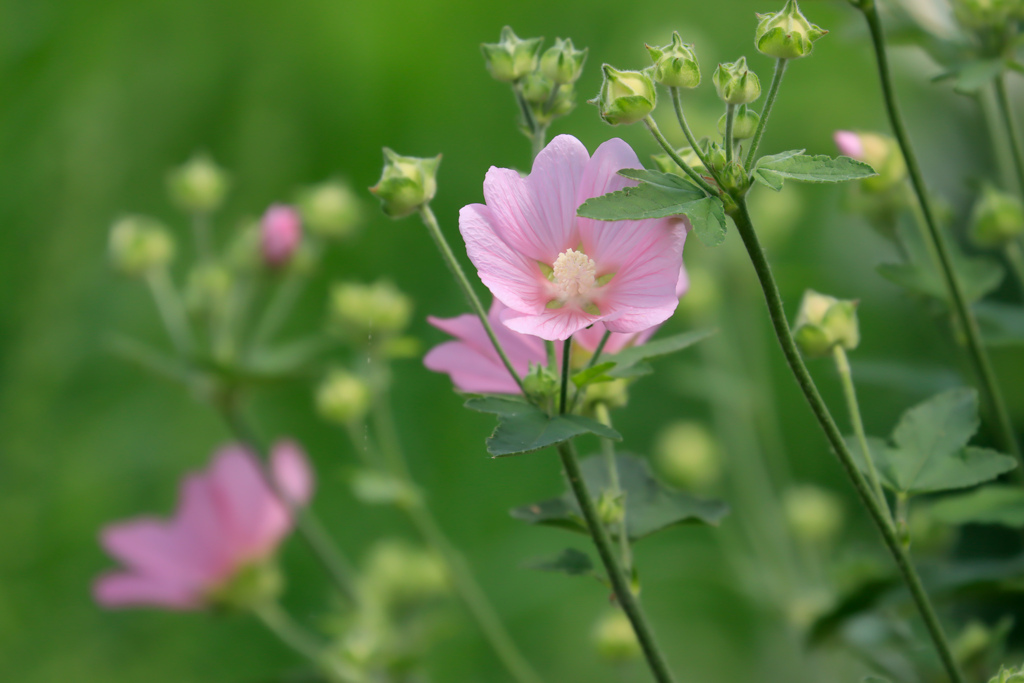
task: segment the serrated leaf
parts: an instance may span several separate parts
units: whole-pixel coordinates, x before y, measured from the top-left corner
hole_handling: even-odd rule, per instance
[[[613,361],[606,361],[576,373],[571,378],[578,389],[590,384],[611,381],[614,379],[605,373],[615,367],[616,363]]]
[[[668,187],[649,183],[642,183],[638,186],[630,187],[587,200],[577,209],[577,214],[582,217],[605,221],[638,220],[669,217],[683,213],[687,204],[696,200],[690,189]],[[704,195],[698,191],[697,198]]]
[[[971,523],[982,524],[996,524],[1016,528],[1024,527],[1024,489],[1014,486],[990,485],[965,494],[946,498],[930,506],[930,514],[936,519],[942,522],[959,525]]]
[[[784,178],[806,182],[831,183],[862,179],[873,176],[877,174],[871,166],[863,162],[844,156],[833,158],[826,155],[811,156],[786,152],[779,155],[762,157],[756,163],[754,169],[755,180],[759,177],[766,184],[774,189],[780,189]]]
[[[595,575],[593,562],[587,553],[573,548],[565,548],[557,556],[546,558],[540,558],[527,562],[526,568],[543,571],[563,573],[572,576],[580,576]]]
[[[618,170],[618,175],[668,189],[679,190],[688,194],[691,200],[696,200],[705,196],[704,192],[688,179],[677,174],[645,169],[627,169]]]
[[[619,378],[633,377],[638,375],[636,371],[638,366],[646,365],[646,361],[676,352],[686,348],[714,334],[715,330],[698,330],[684,333],[648,342],[639,346],[631,347],[612,355],[606,356],[606,362],[614,362],[616,366],[608,371],[609,376]],[[640,375],[650,371],[649,366],[641,367]]]
[[[577,415],[564,415],[550,416],[534,405],[512,399],[492,398],[472,398],[464,406],[473,410],[497,415],[499,421],[495,430],[486,442],[488,452],[495,457],[514,455],[536,451],[563,442],[580,435],[588,433],[615,440],[621,440],[621,436],[615,430],[589,418]]]
[[[673,490],[657,481],[651,473],[646,461],[636,456],[623,453],[616,456],[620,486],[625,498],[627,534],[631,540],[637,540],[660,530],[674,525],[693,522],[716,525],[728,511],[728,506],[720,501],[698,499],[684,492]],[[572,493],[568,492],[558,498],[516,508],[511,511],[513,517],[530,523],[559,527],[582,533],[587,533],[585,522]],[[591,497],[595,499],[610,486],[606,461],[601,455],[581,460],[583,478]]]
[[[985,344],[992,346],[1015,346],[1024,345],[1024,307],[991,301],[981,301],[974,305],[975,315]]]
[[[687,216],[697,237],[705,246],[712,247],[717,246],[724,241],[726,234],[726,223],[723,203],[718,197],[706,197],[681,206],[681,212]]]

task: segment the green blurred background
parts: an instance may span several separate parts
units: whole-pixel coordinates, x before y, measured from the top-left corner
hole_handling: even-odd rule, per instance
[[[165,195],[165,173],[201,149],[232,172],[233,190],[216,226],[221,241],[241,222],[310,183],[337,175],[364,189],[380,175],[382,145],[412,156],[444,155],[434,207],[446,233],[458,244],[457,209],[478,200],[488,166],[529,167],[529,142],[517,132],[513,96],[485,72],[479,48],[508,23],[522,36],[568,37],[591,50],[576,110],[550,132],[572,132],[591,149],[613,135],[623,136],[645,159],[655,148],[642,128],[610,129],[583,100],[598,92],[600,63],[638,69],[648,63],[643,44],[666,44],[673,28],[697,45],[706,81],[687,101],[697,132],[710,133],[720,112],[709,79],[713,64],[746,54],[767,87],[772,64],[751,47],[756,12],[778,9],[763,0],[606,2],[529,0],[515,3],[303,0],[16,0],[0,3],[0,527],[0,679],[20,682],[260,681],[299,662],[256,623],[240,617],[101,610],[90,600],[90,581],[113,563],[97,547],[97,529],[114,519],[173,509],[180,475],[204,465],[214,447],[230,438],[217,418],[182,389],[145,374],[109,353],[108,335],[118,332],[168,346],[145,289],[110,272],[104,251],[110,222],[127,211],[154,215],[177,227],[182,255],[189,256],[187,225]],[[526,527],[508,517],[508,508],[561,492],[554,452],[490,461],[482,447],[492,420],[463,410],[447,379],[406,360],[395,367],[400,437],[444,527],[465,553],[523,650],[550,681],[647,680],[641,666],[616,670],[600,662],[590,642],[593,623],[607,608],[607,594],[597,583],[522,569],[528,559],[589,541],[555,530]],[[723,330],[710,351],[689,350],[634,386],[632,404],[615,418],[631,451],[646,452],[663,422],[680,417],[711,420],[708,396],[720,387],[718,370],[730,367],[739,389],[718,403],[717,428],[746,434],[789,470],[776,478],[818,482],[842,495],[848,515],[846,536],[873,553],[876,541],[780,359],[751,274],[733,234],[716,255],[691,239],[685,259],[711,269],[720,307],[710,317]],[[755,205],[787,304],[793,315],[804,287],[861,300],[863,344],[854,359],[869,432],[887,434],[901,409],[958,380],[963,363],[943,324],[874,273],[874,265],[894,258],[890,246],[842,208],[843,188],[788,186],[777,198],[756,187]],[[637,551],[649,613],[681,679],[689,681],[814,681],[817,663],[786,630],[784,612],[751,598],[731,571],[721,541],[733,519],[719,529],[678,527],[642,543]],[[831,153],[834,128],[885,129],[875,74],[859,18],[841,2],[806,2],[804,12],[832,32],[816,46],[813,57],[791,67],[762,149]],[[465,307],[426,233],[414,218],[393,223],[378,213],[366,194],[368,222],[356,240],[332,249],[288,327],[298,333],[322,326],[328,282],[388,278],[417,299],[414,332],[428,347],[444,338],[423,317],[458,315]],[[262,394],[251,408],[264,435],[294,435],[309,449],[321,479],[315,506],[345,550],[356,558],[382,534],[413,536],[399,515],[354,503],[341,474],[354,457],[345,439],[312,415],[312,386],[298,382]],[[930,181],[965,212],[963,179],[988,173],[992,163],[973,103],[926,82],[936,69],[915,51],[896,51],[898,81]],[[449,627],[427,658],[436,681],[509,680],[465,613],[453,602]],[[292,578],[287,600],[301,618],[316,620],[328,590],[300,543],[290,542],[284,558]],[[840,393],[828,362],[811,366],[839,413]],[[1021,372],[1019,355],[1003,350],[995,356],[1003,377]],[[749,397],[760,431],[730,416]],[[697,323],[681,315],[668,326],[679,331]],[[739,516],[754,503],[731,499]],[[1012,392],[1013,410],[1022,413],[1021,392]]]

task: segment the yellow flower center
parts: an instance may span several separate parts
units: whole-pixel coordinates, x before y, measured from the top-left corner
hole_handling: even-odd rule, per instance
[[[552,271],[552,279],[562,300],[580,297],[586,297],[596,284],[596,263],[584,253],[572,249],[568,249],[560,254],[553,264]]]

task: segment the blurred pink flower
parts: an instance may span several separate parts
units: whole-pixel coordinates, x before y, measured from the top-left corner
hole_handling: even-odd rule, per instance
[[[833,136],[834,141],[841,154],[856,159],[863,159],[864,154],[864,150],[860,135],[852,131],[836,130]]]
[[[288,262],[300,244],[302,238],[301,219],[296,209],[290,206],[275,204],[268,208],[261,221],[261,249],[264,261],[268,266],[275,267],[281,266]]]
[[[460,227],[470,257],[482,281],[510,311],[503,316],[504,324],[514,331],[559,341],[599,321],[613,332],[632,333],[651,328],[669,318],[679,302],[675,293],[687,228],[686,222],[675,218],[606,222],[576,217],[577,207],[587,199],[637,183],[616,174],[622,168],[642,168],[633,150],[623,141],[615,138],[602,144],[591,159],[582,143],[570,135],[560,135],[537,156],[531,174],[523,179],[515,170],[491,167],[484,180],[485,204],[466,205],[460,213]]]
[[[126,569],[101,576],[94,585],[94,598],[105,607],[148,605],[181,610],[199,609],[207,605],[210,594],[223,586],[240,570],[267,560],[292,528],[292,520],[288,508],[268,484],[254,454],[239,445],[230,445],[218,450],[208,470],[187,477],[182,486],[178,508],[171,520],[144,517],[111,525],[101,531],[101,545],[123,564]],[[306,457],[298,444],[286,441],[277,443],[272,450],[270,468],[275,487],[294,504],[306,504],[312,495],[313,479]]]

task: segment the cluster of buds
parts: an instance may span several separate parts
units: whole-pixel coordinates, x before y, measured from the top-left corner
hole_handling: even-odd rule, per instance
[[[795,59],[804,57],[810,54],[813,48],[813,43],[829,32],[807,21],[800,11],[796,0],[788,0],[782,10],[776,13],[758,14],[759,23],[755,36],[755,44],[758,50],[765,55],[779,59]]]
[[[555,118],[567,115],[575,106],[574,84],[580,77],[588,50],[577,50],[570,39],[556,39],[555,44],[541,53],[543,38],[520,39],[509,26],[502,29],[499,41],[495,43],[484,43],[481,47],[488,70],[495,79],[512,85],[529,111],[531,120],[524,121],[529,135],[537,134],[533,126],[547,127]]]
[[[858,319],[856,313],[858,302],[853,300],[840,300],[808,289],[804,295],[794,327],[794,337],[803,354],[814,357],[827,355],[837,345],[847,350],[853,350],[858,346],[860,340]]]
[[[381,200],[382,209],[387,216],[397,219],[414,213],[433,199],[437,190],[436,177],[442,155],[429,158],[408,157],[399,155],[392,150],[385,147],[383,151],[385,161],[382,175],[377,184],[370,188],[371,192]]]
[[[173,259],[175,250],[174,241],[167,229],[159,222],[151,218],[140,216],[130,216],[118,220],[112,227],[109,238],[109,251],[111,260],[117,269],[127,275],[134,277],[144,276],[154,271],[166,268]]]

